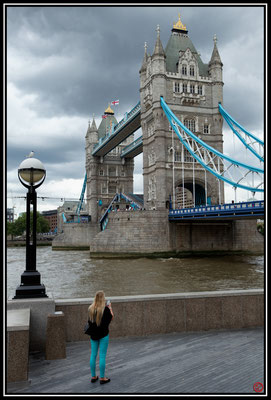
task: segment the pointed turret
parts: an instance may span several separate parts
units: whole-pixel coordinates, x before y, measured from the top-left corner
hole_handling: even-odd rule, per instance
[[[217,47],[216,42],[217,44],[217,38],[215,34],[213,39],[214,41],[214,46],[210,62],[209,61],[209,66],[211,66],[213,64],[221,64],[219,65],[223,66],[223,62],[222,64],[221,60]]]
[[[154,51],[151,57],[150,62],[150,73],[152,77],[152,87],[150,88],[152,95],[152,102],[158,102],[160,108],[160,96],[165,96],[166,90],[166,57],[160,38],[160,28],[157,24],[157,37],[155,46]]]
[[[211,59],[208,65],[209,74],[211,78],[213,83],[212,86],[212,96],[213,108],[218,107],[218,102],[223,103],[223,64],[220,57],[217,47],[217,38],[215,34],[213,39],[214,43],[214,46],[212,54]],[[216,127],[216,129],[220,129],[220,127]]]
[[[153,56],[158,55],[160,56],[164,56],[165,58],[165,54],[160,38],[160,27],[161,26],[157,25],[157,30],[156,28],[157,33],[157,37],[155,47],[154,49]]]
[[[92,143],[97,143],[98,139],[98,132],[97,127],[95,122],[94,113],[93,116],[92,124],[90,126],[90,119],[88,122],[88,128],[86,134],[86,138],[87,142]]]
[[[142,64],[141,69],[140,68],[139,73],[143,73],[145,70],[146,72],[147,64],[148,57],[147,52],[147,43],[145,42],[144,46],[145,50]]]
[[[90,120],[89,123],[89,127],[88,129],[90,132],[97,131],[97,128],[94,116],[93,114],[93,120],[91,126],[90,125]]]
[[[223,64],[221,61],[221,60],[217,47],[216,42],[217,44],[217,38],[215,34],[213,39],[214,41],[214,46],[212,54],[211,59],[208,65],[209,73],[214,82],[222,82],[222,68]]]

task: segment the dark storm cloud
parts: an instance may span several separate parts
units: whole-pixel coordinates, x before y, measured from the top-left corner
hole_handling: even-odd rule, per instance
[[[160,24],[162,42],[165,47],[170,35],[171,24],[177,21],[179,11],[183,21],[187,26],[191,38],[196,48],[200,52],[205,63],[209,61],[213,46],[213,36],[215,32],[218,37],[218,48],[221,49],[241,34],[245,36],[251,32],[251,25],[256,13],[262,12],[256,7],[191,7],[182,6],[178,7],[163,6],[159,7],[80,7],[65,6],[61,7],[12,7],[8,9],[8,41],[10,45],[20,49],[32,58],[41,68],[35,68],[32,74],[22,74],[12,79],[21,90],[38,94],[38,101],[35,105],[36,111],[42,112],[45,116],[69,114],[85,116],[93,113],[100,116],[108,102],[116,98],[121,98],[120,111],[126,112],[125,105],[134,105],[139,100],[139,72],[144,52],[144,42],[148,41],[148,52],[152,54],[156,37],[156,25]],[[234,93],[235,86],[226,82],[224,93],[229,104],[231,97],[237,101],[243,97],[243,93]],[[255,58],[251,63],[258,63]],[[226,67],[227,60],[223,60]]]

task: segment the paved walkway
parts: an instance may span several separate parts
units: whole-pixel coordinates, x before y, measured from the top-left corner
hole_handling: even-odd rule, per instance
[[[15,384],[9,386],[8,393],[64,394],[85,394],[89,396],[97,394],[164,394],[168,394],[235,393],[243,394],[254,393],[253,386],[256,382],[261,382],[264,386],[264,330],[260,328],[225,331],[189,333],[176,333],[133,338],[110,338],[107,356],[106,376],[111,378],[111,382],[105,385],[90,382],[90,371],[89,367],[90,345],[89,341],[67,343],[67,359],[48,361],[42,356],[32,354],[30,358],[29,375],[30,383],[23,388]],[[99,367],[95,373],[99,374]]]

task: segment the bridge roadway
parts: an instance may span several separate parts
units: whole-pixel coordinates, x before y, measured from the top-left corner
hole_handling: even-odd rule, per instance
[[[178,222],[190,220],[220,220],[218,219],[224,220],[229,218],[231,219],[264,218],[264,201],[250,201],[252,202],[233,203],[220,205],[206,206],[199,206],[192,208],[175,209],[169,211],[169,221],[174,222]]]
[[[152,394],[157,393],[183,394],[221,393],[256,394],[253,387],[256,382],[262,383],[265,388],[264,357],[264,328],[248,328],[250,329],[183,333],[174,333],[154,335],[142,337],[116,338],[110,338],[106,364],[106,376],[112,380],[106,385],[90,382],[90,370],[89,366],[90,350],[90,341],[72,342],[66,344],[66,359],[50,360],[45,360],[41,354],[34,354],[30,355],[29,372],[30,384],[17,383],[9,384],[8,393],[27,395],[28,394],[84,394],[88,396],[107,394]],[[99,374],[98,366],[95,374]]]
[[[94,148],[92,152],[92,156],[104,156],[112,150],[131,135],[137,130],[141,127],[141,107],[139,102],[130,112],[126,114],[124,118],[115,126],[113,132],[100,139],[96,146]]]

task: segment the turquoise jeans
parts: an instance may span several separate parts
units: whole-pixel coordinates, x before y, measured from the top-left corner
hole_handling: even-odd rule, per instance
[[[90,366],[92,378],[96,376],[96,360],[99,349],[99,362],[100,374],[100,378],[104,378],[106,361],[106,356],[109,340],[109,333],[108,335],[98,340],[94,340],[90,339],[91,343],[91,347]]]

